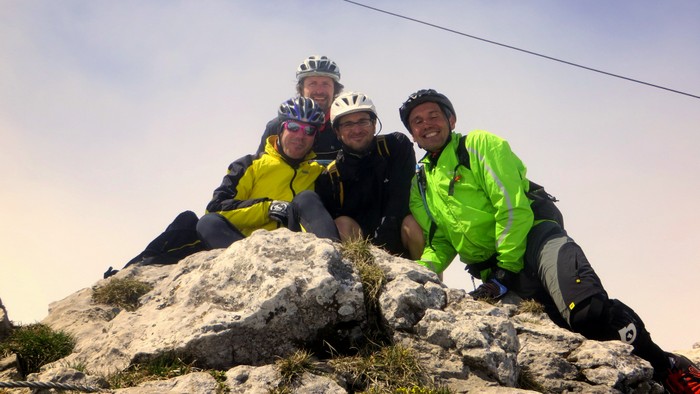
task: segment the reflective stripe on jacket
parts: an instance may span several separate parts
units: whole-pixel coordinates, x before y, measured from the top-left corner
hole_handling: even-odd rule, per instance
[[[324,169],[320,164],[312,161],[315,157],[314,152],[309,153],[296,169],[285,161],[275,147],[278,136],[268,137],[264,154],[247,155],[231,163],[221,185],[214,191],[212,200],[207,206],[207,212],[214,212],[222,215],[247,237],[255,230],[260,229],[272,230],[278,227],[278,223],[269,219],[268,212],[270,201],[275,200],[291,201],[295,195],[305,190],[314,190],[314,182]]]
[[[424,231],[426,244],[420,263],[438,273],[446,269],[458,253],[462,262],[469,264],[483,262],[495,255],[499,266],[513,272],[518,272],[522,269],[527,235],[533,224],[533,214],[526,193],[529,183],[526,177],[526,168],[519,158],[512,152],[508,142],[484,130],[474,130],[467,135],[465,143],[469,156],[470,170],[459,163],[457,148],[461,135],[452,132],[450,140],[437,159],[431,159],[429,152],[421,161],[425,170],[425,200],[428,206],[427,212],[415,176],[412,184],[410,206],[412,213]],[[429,241],[430,222],[433,217],[436,227],[430,243]],[[488,270],[482,273],[482,280],[488,274]]]

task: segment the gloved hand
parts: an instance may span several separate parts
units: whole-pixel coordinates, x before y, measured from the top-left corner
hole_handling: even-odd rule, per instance
[[[268,215],[270,219],[279,223],[286,227],[288,222],[288,207],[290,203],[285,201],[277,200],[273,200],[270,204],[268,212]]]
[[[505,286],[495,279],[489,279],[488,281],[483,283],[477,288],[473,291],[469,293],[474,299],[491,299],[495,300],[503,296],[508,290]]]

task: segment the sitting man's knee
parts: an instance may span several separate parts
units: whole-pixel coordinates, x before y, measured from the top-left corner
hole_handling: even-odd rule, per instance
[[[359,225],[355,220],[348,216],[341,216],[335,219],[335,223],[339,233],[341,241],[352,241],[362,239],[364,236],[361,229]]]
[[[203,242],[206,249],[211,249],[224,248],[245,237],[224,217],[217,213],[209,213],[202,216],[197,223],[196,229],[199,239]]]
[[[401,239],[404,247],[409,253],[409,257],[413,260],[417,260],[421,257],[425,244],[423,230],[413,216],[410,214],[403,219],[401,227]]]
[[[295,195],[291,202],[291,203],[303,209],[305,207],[322,205],[320,197],[316,192],[309,190],[305,190]]]

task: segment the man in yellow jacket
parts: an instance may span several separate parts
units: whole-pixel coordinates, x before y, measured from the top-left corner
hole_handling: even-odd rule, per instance
[[[207,213],[197,222],[197,233],[207,249],[227,247],[234,242],[248,236],[254,231],[260,229],[273,230],[280,227],[286,227],[293,231],[305,231],[313,233],[319,237],[338,240],[339,236],[333,220],[314,191],[314,182],[323,170],[323,166],[313,161],[315,154],[311,151],[319,127],[325,122],[325,113],[311,98],[297,97],[288,100],[281,104],[278,111],[279,128],[278,133],[267,138],[264,152],[253,155],[247,155],[231,163],[221,185],[214,191],[212,200],[207,206]]]
[[[336,63],[325,55],[312,55],[303,60],[297,69],[296,74],[297,83],[296,90],[299,96],[313,99],[325,112],[325,120],[319,127],[314,143],[313,149],[316,154],[315,160],[326,165],[334,160],[341,146],[336,134],[333,130],[330,119],[330,108],[334,98],[342,92],[344,87],[340,82],[340,70]],[[264,152],[268,137],[272,135],[276,135],[279,129],[279,118],[274,118],[267,123],[258,148],[258,153]]]

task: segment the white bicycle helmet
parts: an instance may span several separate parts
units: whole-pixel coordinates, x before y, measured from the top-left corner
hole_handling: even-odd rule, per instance
[[[330,119],[334,129],[336,126],[336,119],[344,115],[362,111],[367,111],[373,113],[373,118],[377,118],[377,114],[375,106],[370,98],[363,93],[357,92],[347,92],[338,96],[331,105],[331,110]]]
[[[338,67],[334,61],[325,56],[317,55],[313,55],[304,60],[299,66],[296,73],[297,81],[301,81],[304,78],[310,76],[323,76],[332,78],[337,83],[340,79],[340,72]]]
[[[281,122],[287,120],[294,120],[318,126],[325,124],[325,114],[322,108],[312,99],[303,97],[294,97],[282,103],[278,110],[278,118]]]

